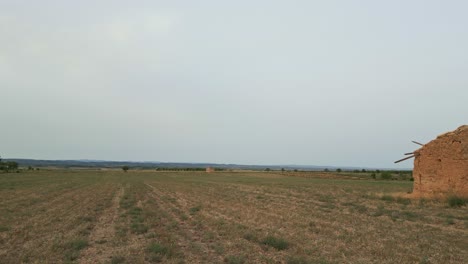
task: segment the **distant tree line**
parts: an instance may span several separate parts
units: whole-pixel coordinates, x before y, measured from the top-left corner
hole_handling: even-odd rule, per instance
[[[154,169],[157,171],[201,171],[206,171],[206,168],[198,167],[158,167]],[[131,169],[130,168],[130,167],[126,165],[125,165],[121,167],[124,172],[126,172]],[[227,169],[221,168],[214,168],[215,171],[224,171]],[[131,168],[134,169],[138,169],[138,166],[137,168],[133,167]]]
[[[13,161],[6,161],[4,162],[0,155],[0,171],[7,172],[17,171],[18,169],[18,163]]]
[[[385,180],[400,180],[407,181],[405,180],[414,181],[413,174],[413,170],[383,170],[377,169],[373,170],[369,169],[351,169],[347,170],[345,169],[337,168],[333,171],[329,168],[325,168],[321,171],[331,174],[330,175],[336,174],[336,175],[356,177],[363,178],[367,178]],[[309,173],[313,174],[315,172],[320,172],[315,170],[301,170],[300,173],[305,174]],[[283,168],[281,172],[285,172]],[[289,173],[293,171],[286,171]],[[265,171],[269,171],[266,168]],[[298,172],[295,169],[294,172]]]
[[[156,171],[206,171],[206,168],[195,167],[191,168],[193,167],[188,168],[190,167],[185,168],[181,167],[160,167],[156,168]],[[223,168],[214,168],[215,171],[225,171],[225,169]]]
[[[372,179],[393,180],[408,180],[413,181],[413,179],[412,170],[383,170],[375,169],[377,170],[356,169],[347,171],[343,171],[340,167],[335,171],[339,173],[342,172],[353,173],[357,173],[370,175]],[[330,170],[326,169],[324,171],[328,172]]]
[[[335,170],[337,171],[335,172],[343,172],[362,173],[385,173],[396,174],[412,174],[412,170],[383,170],[383,171],[378,169],[374,170],[359,169],[349,170],[343,170],[340,168],[339,168]],[[324,171],[331,171],[328,169],[324,169]]]

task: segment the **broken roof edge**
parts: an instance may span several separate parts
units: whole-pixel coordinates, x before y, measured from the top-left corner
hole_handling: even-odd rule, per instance
[[[439,139],[444,137],[453,135],[457,135],[465,131],[468,131],[468,125],[461,125],[456,129],[452,131],[449,131],[439,135],[434,139],[425,144],[421,147],[413,152],[416,155],[414,156],[418,156],[421,153],[418,153],[426,147],[426,146]]]
[[[447,136],[455,134],[458,134],[466,130],[468,130],[468,125],[463,125],[461,126],[456,129],[452,131],[451,131],[438,135],[436,139]]]

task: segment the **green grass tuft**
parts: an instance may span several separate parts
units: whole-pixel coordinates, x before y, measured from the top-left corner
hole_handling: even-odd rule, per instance
[[[198,206],[190,208],[189,210],[191,214],[194,214],[200,211],[202,207],[200,206],[202,205],[198,205]]]
[[[268,236],[260,242],[265,245],[270,246],[278,250],[284,250],[290,247],[289,243],[286,240],[272,236]]]
[[[150,254],[158,256],[164,256],[168,258],[170,258],[174,256],[174,252],[172,248],[158,243],[157,242],[153,242],[148,246],[147,250]]]
[[[111,259],[111,264],[118,264],[125,263],[125,258],[122,256],[113,256]]]
[[[397,197],[396,202],[402,204],[407,205],[411,204],[411,200],[407,198],[399,197]]]
[[[68,261],[73,261],[79,258],[80,252],[80,251],[88,246],[88,241],[82,238],[79,238],[74,240],[70,241],[64,245],[65,251],[65,260]]]
[[[141,223],[140,223],[135,222],[131,224],[131,229],[133,233],[138,234],[143,234],[147,232],[148,231],[148,227],[145,225]]]
[[[447,201],[449,206],[452,207],[458,207],[465,206],[467,202],[468,199],[463,198],[453,195],[449,197],[448,197]]]
[[[286,263],[289,264],[307,264],[311,263],[306,257],[302,256],[290,256],[289,258],[288,256]]]
[[[391,202],[395,200],[393,196],[389,195],[384,195],[381,197],[381,201],[382,200],[386,201]]]
[[[243,256],[238,256],[230,255],[225,257],[224,262],[228,263],[229,264],[241,264],[246,263],[245,257]]]
[[[71,240],[67,245],[67,248],[78,251],[83,249],[87,247],[89,245],[87,240],[81,239]]]

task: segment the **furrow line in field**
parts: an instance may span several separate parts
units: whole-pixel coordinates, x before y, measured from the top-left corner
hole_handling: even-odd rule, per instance
[[[14,206],[16,212],[27,209],[31,206],[34,206],[43,208],[47,207],[46,203],[50,203],[51,200],[56,199],[61,196],[70,193],[70,191],[74,191],[83,188],[84,185],[78,185],[66,189],[62,188],[52,189],[46,189],[22,191],[19,193],[14,193],[14,197],[4,197],[4,202],[0,206],[6,208]]]
[[[95,195],[94,189],[96,189],[96,186],[89,186],[86,188],[78,189],[73,189],[73,191],[68,192],[64,193],[60,196],[58,196],[53,199],[42,204],[34,210],[40,213],[22,221],[24,226],[29,224],[40,225],[46,226],[47,223],[51,223],[56,220],[51,216],[59,217],[64,215],[64,213],[72,212],[75,207],[84,207],[84,205],[89,205],[84,202],[89,200],[89,204],[93,204],[94,200],[90,200],[90,194]],[[102,196],[103,190],[99,188],[100,196]],[[48,215],[50,216],[44,219],[44,215]]]
[[[199,223],[197,224],[202,226],[197,227],[192,216],[188,216],[186,220],[182,219],[182,216],[175,213],[173,209],[180,210],[178,207],[168,201],[160,198],[164,196],[171,197],[174,202],[176,198],[160,190],[149,184],[145,184],[152,189],[152,193],[149,194],[158,202],[158,206],[163,210],[167,212],[178,224],[180,231],[178,235],[179,239],[179,246],[186,249],[185,254],[190,253],[189,259],[193,260],[193,262],[202,263],[206,262],[206,258],[207,258],[213,261],[216,260],[221,261],[222,259],[203,241],[203,234],[199,229],[206,231],[211,229]],[[201,251],[202,255],[196,253],[194,254],[189,250],[192,243],[197,243],[198,246],[202,247]],[[184,209],[181,211],[187,211],[185,207],[181,207]]]
[[[295,202],[290,202],[287,196],[280,195],[276,196],[273,195],[270,197],[264,193],[257,193],[262,195],[262,199],[258,199],[248,192],[242,191],[239,193],[234,189],[227,191],[220,187],[216,193],[208,194],[205,192],[197,192],[197,190],[193,190],[194,193],[189,192],[185,195],[196,195],[198,199],[215,201],[210,204],[211,208],[224,212],[224,215],[229,215],[233,218],[243,222],[249,221],[249,224],[259,225],[257,218],[265,218],[271,220],[277,219],[281,222],[281,218],[291,219],[291,210],[297,209],[302,212],[311,212],[318,213],[317,207],[326,206],[326,202],[315,201],[311,201],[303,199],[291,199]],[[218,197],[224,197],[220,194],[229,195],[228,198],[222,199],[215,199]],[[238,197],[238,202],[229,197]],[[277,213],[284,210],[284,214],[279,214]],[[239,208],[245,208],[245,210],[239,210]],[[240,212],[246,213],[241,216]],[[264,223],[264,227],[269,224]],[[273,207],[275,212],[272,212]]]
[[[197,197],[198,192],[174,192],[172,193],[168,190],[159,190],[161,197],[170,197],[169,201],[173,201],[174,204],[178,201],[183,201],[194,200],[195,196],[199,200],[211,201],[210,205],[206,205],[195,215],[202,224],[201,230],[203,230],[207,233],[215,234],[216,242],[222,245],[225,250],[225,254],[238,254],[240,249],[244,254],[249,255],[249,261],[263,262],[262,257],[267,257],[271,259],[278,259],[278,257],[283,256],[285,252],[263,251],[261,244],[257,241],[250,241],[243,238],[244,234],[249,233],[249,230],[257,230],[260,226],[266,233],[271,228],[271,224],[261,220],[265,219],[264,215],[260,218],[250,219],[252,218],[244,218],[239,212],[245,212],[244,208],[230,205],[226,207],[233,208],[229,215],[219,212],[223,206],[219,204],[219,200],[216,200],[216,192],[211,193],[207,192]],[[271,213],[266,219],[278,218],[275,214]],[[248,229],[243,231],[239,230],[239,226],[243,226]],[[188,211],[187,207],[184,211]],[[257,252],[261,252],[260,256]],[[189,197],[182,197],[189,195]],[[251,246],[244,246],[248,244]]]
[[[88,238],[89,242],[89,246],[81,254],[80,263],[97,263],[95,262],[103,263],[110,260],[114,254],[116,249],[111,243],[115,236],[115,226],[119,216],[119,203],[125,190],[121,187],[116,192],[112,200],[111,206],[105,209],[99,217],[98,221],[92,231]]]
[[[17,247],[23,247],[25,253],[30,254],[35,253],[39,255],[49,251],[54,240],[58,239],[58,241],[62,240],[66,237],[70,237],[79,232],[80,225],[76,225],[77,213],[85,211],[79,209],[95,204],[96,200],[94,197],[98,195],[97,193],[93,196],[86,193],[82,193],[78,192],[78,197],[79,203],[68,200],[64,200],[62,203],[58,203],[59,206],[54,208],[50,211],[39,214],[29,221],[15,228],[16,230],[11,233],[11,237],[8,238],[8,246],[4,249],[8,252]],[[29,231],[28,227],[35,227]],[[37,238],[36,234],[42,234]],[[56,214],[51,214],[51,212],[56,212]],[[52,217],[54,215],[59,218]]]

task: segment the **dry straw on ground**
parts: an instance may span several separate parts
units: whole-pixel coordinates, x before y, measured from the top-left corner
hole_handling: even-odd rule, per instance
[[[108,171],[42,171],[0,175],[0,259],[5,263],[59,263],[64,262],[93,263],[258,263],[463,263],[468,257],[468,213],[465,207],[450,208],[446,203],[424,199],[410,199],[390,195],[396,193],[406,193],[412,189],[412,181],[385,181],[366,179],[340,178],[340,174],[324,173],[297,174],[303,177],[286,176],[278,172],[218,172],[208,174],[204,172]]]

